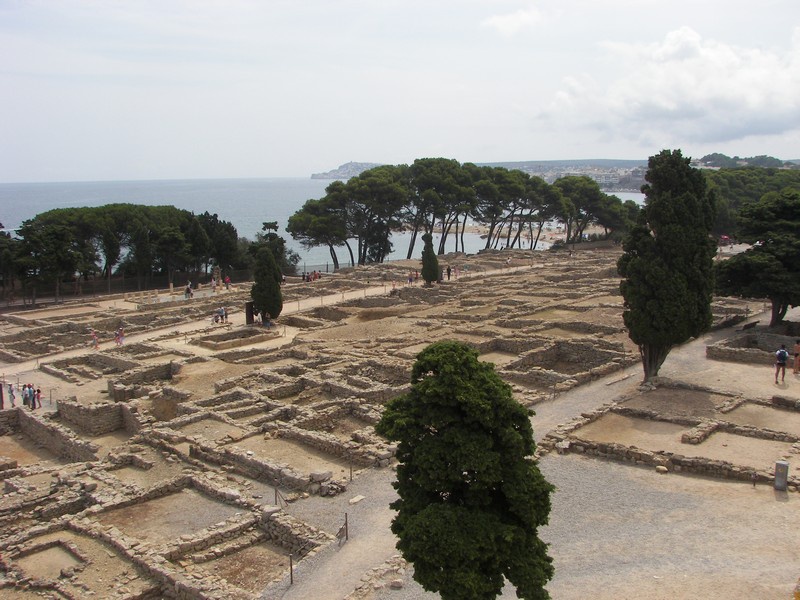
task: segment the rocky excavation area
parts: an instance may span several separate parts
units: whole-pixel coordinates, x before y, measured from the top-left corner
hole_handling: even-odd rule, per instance
[[[441,257],[440,265],[454,267],[452,278],[432,287],[407,283],[419,260],[348,269],[308,283],[290,279],[284,287],[284,312],[271,328],[244,324],[249,285],[185,300],[182,294],[135,294],[0,315],[0,358],[6,383],[33,383],[42,389],[42,409],[13,408],[0,411],[0,595],[4,598],[227,598],[418,598],[427,596],[411,579],[412,568],[395,555],[389,524],[394,447],[373,432],[386,401],[407,391],[414,356],[432,341],[455,338],[471,345],[496,368],[521,403],[533,409],[541,470],[556,485],[550,526],[542,532],[555,559],[556,577],[549,588],[554,598],[730,598],[746,589],[748,598],[791,597],[800,571],[797,540],[775,533],[799,526],[800,381],[788,373],[784,386],[772,386],[772,353],[779,343],[794,343],[793,322],[776,332],[755,321],[764,305],[731,298],[715,299],[713,332],[673,352],[655,385],[642,386],[637,350],[624,329],[615,263],[620,250],[612,247],[570,252],[499,251]],[[732,521],[724,542],[690,525],[705,512]],[[790,462],[787,491],[773,490],[775,461]],[[215,325],[211,317],[219,305],[227,306],[229,323]],[[118,327],[125,327],[125,344],[111,341]],[[101,347],[90,347],[90,327],[98,331]],[[741,530],[760,515],[771,524]],[[682,555],[703,568],[687,570]],[[755,542],[759,556],[740,537]]]

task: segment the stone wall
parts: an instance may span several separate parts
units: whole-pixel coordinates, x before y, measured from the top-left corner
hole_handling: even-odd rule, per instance
[[[80,439],[69,429],[53,422],[48,422],[42,417],[32,411],[26,411],[19,409],[19,430],[35,443],[46,448],[51,452],[61,458],[71,462],[96,461],[99,446]]]
[[[394,453],[387,450],[379,450],[351,442],[344,442],[334,435],[317,431],[312,431],[289,425],[268,423],[264,425],[264,431],[273,431],[278,437],[295,440],[305,445],[319,450],[327,454],[349,461],[355,466],[386,466]],[[379,455],[385,459],[386,464],[380,464]]]
[[[774,484],[774,472],[736,465],[726,461],[694,456],[687,456],[667,451],[651,451],[615,443],[600,442],[581,439],[579,429],[611,412],[633,417],[666,421],[694,428],[684,436],[688,452],[696,452],[691,445],[699,443],[714,431],[720,430],[740,435],[797,443],[798,436],[719,421],[696,418],[662,416],[652,411],[621,407],[612,402],[591,413],[586,413],[551,432],[538,445],[537,450],[541,453],[556,449],[559,453],[574,452],[622,462],[629,462],[641,466],[650,466],[666,472],[683,472],[719,478]],[[797,491],[800,484],[800,477],[789,476],[789,491]]]
[[[173,375],[179,372],[181,364],[177,362],[170,362],[157,365],[147,366],[127,372],[122,377],[108,380],[108,395],[116,402],[123,402],[146,395],[156,388],[153,382],[171,380]]]
[[[97,436],[112,432],[123,428],[124,425],[121,404],[115,403],[109,403],[86,405],[80,404],[76,401],[59,400],[57,404],[57,413],[61,419],[78,427],[81,431],[90,436]]]
[[[706,357],[711,359],[752,364],[775,365],[775,352],[784,343],[790,354],[795,340],[789,336],[772,333],[768,331],[756,331],[725,339],[706,347]],[[787,364],[792,365],[792,357]]]
[[[24,410],[20,408],[13,409],[7,408],[4,410],[0,411],[0,435],[7,435],[18,430],[19,426],[19,411]],[[5,404],[9,404],[7,399]]]
[[[246,476],[277,486],[299,491],[307,491],[310,481],[308,476],[287,467],[283,464],[273,463],[255,456],[235,447],[220,447],[215,444],[199,443],[190,445],[190,457],[214,464],[229,465],[236,471]]]
[[[137,368],[139,363],[121,358],[107,353],[97,353],[55,361],[40,365],[41,370],[45,370],[45,366],[53,368],[53,374],[59,371],[64,372],[76,372],[81,375],[93,379],[97,379],[104,375],[120,373]],[[88,367],[88,369],[80,369],[80,366]]]

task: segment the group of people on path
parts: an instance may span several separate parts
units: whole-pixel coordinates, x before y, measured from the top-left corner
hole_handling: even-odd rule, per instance
[[[775,352],[776,357],[775,384],[779,384],[779,375],[780,377],[780,383],[784,383],[785,379],[785,369],[790,356],[785,344],[782,344],[780,348]],[[800,374],[800,339],[797,339],[792,351],[794,359],[793,362],[793,374],[796,375]]]
[[[115,332],[114,341],[117,346],[123,346],[125,338],[124,331],[124,327],[119,327]],[[95,349],[100,349],[99,340],[97,331],[92,328],[90,330],[90,345]]]
[[[42,408],[41,399],[41,389],[31,384],[23,384],[20,391],[23,405],[33,410],[37,408]],[[16,392],[12,383],[8,383],[6,389],[0,384],[0,410],[5,409],[5,397],[7,397],[10,403],[10,408],[16,408]]]
[[[453,275],[457,280],[459,276],[459,270],[458,266],[454,267],[448,266],[440,270],[439,282],[449,281]],[[407,278],[407,284],[411,286],[417,283],[419,279],[419,270],[409,271]]]
[[[224,284],[226,290],[230,290],[231,280],[230,276],[226,275],[223,281],[222,279],[218,280],[216,277],[212,276],[210,281],[210,285],[213,292],[216,292],[218,287],[220,287]],[[184,298],[187,300],[194,297],[193,290],[191,281],[189,281],[184,289]]]

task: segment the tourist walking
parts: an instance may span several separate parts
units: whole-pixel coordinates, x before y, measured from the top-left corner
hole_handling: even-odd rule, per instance
[[[7,388],[8,390],[8,394],[11,406],[13,409],[16,405],[15,404],[15,397],[14,388],[12,383],[9,383]]]
[[[97,333],[94,329],[91,329],[91,336],[92,344],[94,349],[99,349],[99,342],[98,338]]]
[[[226,289],[227,290],[231,289],[230,288],[231,280],[229,275],[226,275],[224,281]]]
[[[38,408],[42,408],[41,399],[41,391],[40,387],[37,386],[36,390],[35,391],[35,398],[38,405]]]
[[[793,366],[793,372],[796,376],[800,371],[800,339],[797,339],[795,344],[793,348],[794,359]]]
[[[778,384],[778,377],[780,373],[781,379],[781,383],[783,383],[785,378],[785,372],[786,364],[789,358],[789,354],[786,348],[785,344],[782,344],[779,350],[776,351],[776,360],[775,383]]]

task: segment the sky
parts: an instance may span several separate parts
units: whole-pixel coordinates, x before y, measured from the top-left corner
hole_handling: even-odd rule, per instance
[[[665,148],[680,148],[685,156],[700,157],[713,151],[742,157],[766,154],[787,160],[800,158],[800,1],[789,0],[303,0],[0,0],[0,182],[71,181],[259,177],[306,177],[349,161],[406,164],[423,157],[445,157],[470,162],[608,158],[645,160]]]

